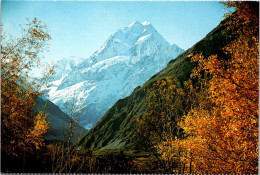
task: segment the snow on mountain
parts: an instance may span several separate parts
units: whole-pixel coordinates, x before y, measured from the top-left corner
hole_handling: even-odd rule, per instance
[[[55,66],[54,73],[55,73],[54,75],[54,79],[58,80],[58,81],[68,73],[73,70],[74,67],[79,64],[83,61],[85,60],[85,58],[79,57],[75,57],[69,56],[71,57],[66,57],[63,59],[57,62]]]
[[[72,58],[61,60],[57,65],[55,71],[57,75],[48,90],[49,99],[58,106],[65,112],[70,115],[71,111],[75,114],[81,113],[80,124],[87,128],[91,128],[116,101],[131,94],[136,87],[141,85],[156,73],[165,67],[169,61],[173,59],[184,51],[176,45],[170,45],[154,28],[149,22],[141,23],[136,21],[129,25],[119,30],[114,34],[110,36],[108,40],[102,45],[102,47],[89,58],[85,59]]]

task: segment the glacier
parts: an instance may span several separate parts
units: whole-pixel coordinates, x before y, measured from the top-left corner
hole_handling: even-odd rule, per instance
[[[146,21],[142,23],[136,21],[131,24],[119,30],[108,38],[101,48],[88,58],[68,57],[60,61],[58,61],[54,70],[55,74],[49,88],[45,89],[48,95],[48,99],[61,108],[62,111],[73,117],[80,115],[79,124],[85,128],[89,128],[93,127],[109,108],[113,106],[118,100],[129,96],[136,87],[140,86],[155,74],[164,68],[170,60],[175,58],[184,51],[175,44],[171,45],[158,33],[151,23]]]

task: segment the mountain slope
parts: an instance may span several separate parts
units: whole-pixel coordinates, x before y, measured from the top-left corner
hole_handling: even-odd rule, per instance
[[[50,141],[65,141],[66,138],[64,138],[65,134],[67,134],[69,130],[70,119],[68,115],[61,111],[60,108],[51,102],[42,98],[38,98],[37,101],[36,110],[44,110],[46,114],[48,114],[47,118],[46,119],[49,124],[50,128],[50,130],[44,135],[44,139]],[[79,138],[87,132],[87,130],[79,125],[77,123],[75,133],[72,139],[73,142],[77,141],[78,139]],[[43,108],[43,106],[46,106],[46,108]]]
[[[80,141],[81,148],[93,148],[97,150],[100,149],[129,149],[131,150],[142,149],[142,144],[136,135],[135,124],[131,121],[131,117],[135,116],[142,117],[145,112],[145,108],[143,98],[145,95],[144,88],[150,88],[154,82],[162,79],[168,76],[174,77],[178,79],[178,86],[182,86],[183,82],[187,80],[190,77],[191,71],[194,65],[190,63],[190,59],[187,57],[191,52],[202,51],[206,57],[212,54],[216,54],[220,55],[224,53],[219,49],[227,42],[227,37],[223,33],[224,29],[223,22],[210,32],[207,36],[173,60],[162,70],[151,78],[141,87],[137,87],[134,91],[130,96],[120,100],[111,108],[109,110],[101,119]]]
[[[49,99],[58,106],[67,114],[70,110],[72,105],[77,106],[76,111],[81,114],[80,124],[87,128],[91,127],[103,116],[106,111],[120,99],[125,98],[133,92],[134,88],[141,85],[149,79],[153,75],[158,72],[167,65],[168,62],[183,52],[177,45],[170,45],[154,28],[151,24],[147,22],[141,23],[137,21],[119,30],[108,39],[101,48],[89,58],[75,64],[69,61],[64,61],[58,64],[56,71],[59,73],[59,77],[56,77],[48,90]],[[64,65],[69,68],[64,68]]]

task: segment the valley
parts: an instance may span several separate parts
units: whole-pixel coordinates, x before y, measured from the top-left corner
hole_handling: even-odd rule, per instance
[[[86,2],[40,2],[21,2],[19,7],[18,2],[3,2],[4,20],[1,48],[1,173],[17,173],[98,174],[102,173],[133,174],[258,174],[259,94],[259,2],[243,1],[209,2]],[[20,16],[10,17],[20,12],[21,16],[25,15],[34,16],[19,26],[20,30],[14,27]],[[45,24],[30,7],[34,7],[39,12],[46,7],[53,9],[50,14],[42,13]],[[16,12],[10,13],[11,5],[15,5]],[[53,67],[49,63],[52,56]],[[70,13],[63,13],[67,9]],[[7,32],[13,32],[13,36]]]

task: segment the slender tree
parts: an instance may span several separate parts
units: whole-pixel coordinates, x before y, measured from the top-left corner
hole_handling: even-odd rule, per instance
[[[10,36],[9,40],[6,36],[2,36],[1,55],[1,150],[10,155],[16,156],[25,155],[25,153],[30,153],[44,145],[43,135],[48,131],[48,125],[45,119],[47,115],[42,111],[34,111],[33,108],[36,104],[36,100],[41,94],[36,90],[44,84],[44,78],[38,81],[42,83],[36,83],[36,81],[29,81],[30,70],[35,66],[40,65],[40,57],[46,45],[46,42],[51,38],[47,31],[47,27],[35,18],[23,26],[23,33],[22,38],[14,39]],[[52,71],[50,68],[45,75],[50,75]]]
[[[182,89],[176,87],[177,81],[170,77],[166,77],[166,79],[156,82],[153,84],[152,88],[148,89],[146,93],[145,103],[147,111],[143,119],[138,122],[139,126],[138,130],[142,138],[142,139],[149,151],[153,152],[153,154],[167,173],[171,173],[175,172],[177,157],[175,154],[176,147],[170,143],[178,137],[181,137],[182,133],[180,128],[177,124],[179,119],[180,114],[182,111],[182,102],[184,101],[184,97]]]

